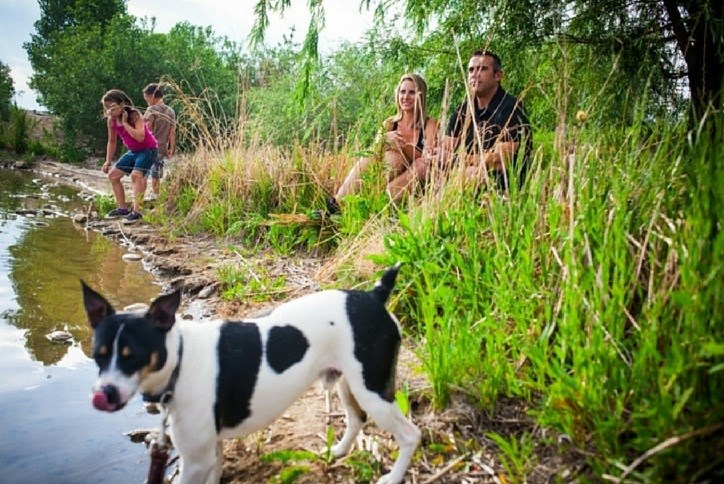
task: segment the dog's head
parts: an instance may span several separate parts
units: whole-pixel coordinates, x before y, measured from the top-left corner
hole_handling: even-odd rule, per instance
[[[152,379],[152,375],[164,368],[167,359],[166,336],[175,323],[175,313],[180,303],[180,295],[178,291],[157,298],[151,305],[147,312],[116,312],[108,301],[81,281],[85,308],[93,331],[93,357],[99,368],[99,377],[93,389],[92,402],[96,409],[111,412],[122,409],[145,381]]]

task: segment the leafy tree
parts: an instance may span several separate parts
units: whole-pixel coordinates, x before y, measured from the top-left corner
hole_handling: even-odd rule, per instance
[[[41,16],[34,24],[36,31],[31,37],[31,41],[24,44],[24,47],[28,53],[31,64],[36,72],[42,73],[51,60],[52,47],[60,36],[69,30],[82,25],[95,25],[104,28],[117,14],[125,14],[127,0],[108,0],[101,2],[93,0],[38,0]]]
[[[239,67],[241,60],[237,45],[224,37],[217,37],[211,28],[194,26],[185,22],[173,27],[167,35],[158,35],[162,53],[158,60],[162,67],[164,76],[176,86],[176,94],[185,97],[187,101],[204,99],[204,102],[194,104],[201,110],[198,114],[221,122],[215,127],[217,136],[236,119],[239,90]],[[184,121],[185,114],[181,113],[180,122]],[[190,119],[195,124],[200,119]]]
[[[9,118],[15,92],[13,80],[11,76],[9,66],[0,61],[0,121],[8,121]]]
[[[681,77],[686,77],[694,120],[700,118],[707,108],[719,109],[721,105],[723,40],[722,31],[724,7],[720,1],[710,0],[522,0],[514,2],[502,0],[454,0],[442,2],[438,0],[361,0],[360,8],[376,8],[377,18],[381,18],[392,9],[401,10],[410,27],[417,33],[426,33],[428,38],[425,44],[432,52],[430,63],[449,62],[455,54],[449,36],[454,32],[464,53],[481,44],[491,44],[508,59],[509,73],[523,73],[522,67],[531,67],[531,57],[539,54],[542,46],[561,43],[579,47],[569,52],[581,63],[571,63],[571,70],[592,68],[599,73],[595,78],[600,87],[615,69],[618,92],[627,97],[631,92],[654,99],[661,104],[669,103]],[[267,10],[282,11],[289,7],[291,0],[258,0],[256,6],[255,41],[259,40],[268,23]],[[310,9],[319,19],[322,0],[310,2]],[[313,20],[309,30],[323,25]],[[631,103],[628,99],[619,99],[619,103]]]

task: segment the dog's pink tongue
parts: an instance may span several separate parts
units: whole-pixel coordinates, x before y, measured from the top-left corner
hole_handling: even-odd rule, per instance
[[[92,399],[92,403],[95,408],[99,410],[105,411],[112,412],[114,408],[108,401],[107,394],[101,391],[98,391],[93,393]]]

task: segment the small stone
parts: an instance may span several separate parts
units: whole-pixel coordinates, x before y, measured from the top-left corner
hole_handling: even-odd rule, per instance
[[[123,311],[135,312],[142,311],[146,311],[149,309],[149,305],[144,303],[135,303],[124,307]]]
[[[131,253],[127,253],[122,256],[122,259],[127,262],[133,261],[137,261],[142,259],[142,256],[139,254]]]
[[[73,338],[70,332],[57,330],[50,333],[46,334],[46,338],[48,338],[51,342],[56,343],[61,343],[63,344],[67,343],[71,343]]]
[[[215,290],[215,286],[213,285],[209,285],[205,287],[198,293],[198,298],[203,299],[210,297]]]

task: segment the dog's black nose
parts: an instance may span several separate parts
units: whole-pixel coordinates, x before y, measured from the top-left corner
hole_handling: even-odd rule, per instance
[[[108,403],[114,405],[118,405],[120,402],[120,396],[118,391],[116,387],[112,385],[104,385],[101,389],[104,394],[106,395]]]

